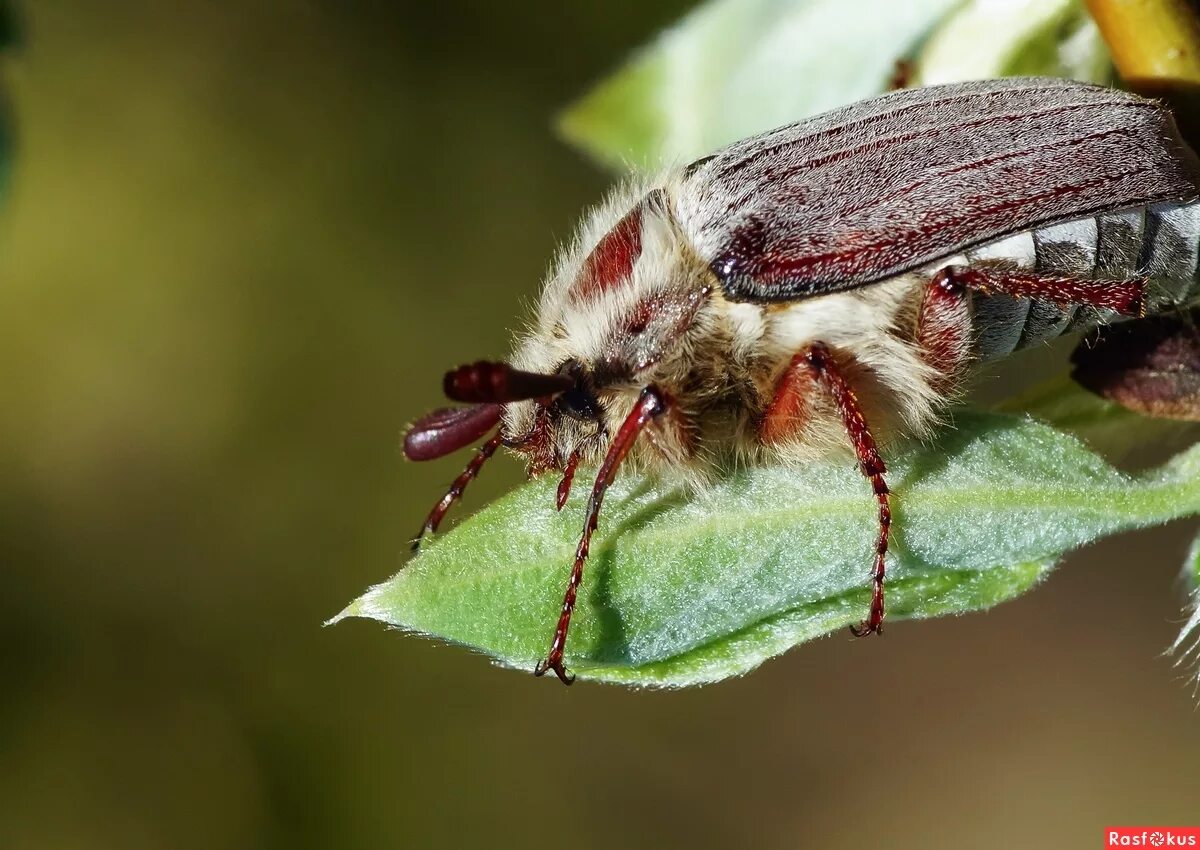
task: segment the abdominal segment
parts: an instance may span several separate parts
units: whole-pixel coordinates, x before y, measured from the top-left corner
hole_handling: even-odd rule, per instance
[[[1147,279],[1146,313],[1153,314],[1194,303],[1199,299],[1198,250],[1200,243],[1200,203],[1162,204],[1111,212],[1030,230],[966,250],[962,256],[966,263],[1005,263],[1041,274],[1089,280],[1129,281]],[[980,359],[993,359],[1067,334],[1118,320],[1117,313],[1085,304],[1063,305],[1044,300],[997,293],[974,295],[977,350]]]

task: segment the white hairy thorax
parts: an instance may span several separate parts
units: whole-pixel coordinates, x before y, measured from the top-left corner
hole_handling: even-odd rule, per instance
[[[653,383],[672,398],[671,420],[648,430],[629,457],[634,464],[672,471],[699,483],[716,463],[770,460],[799,463],[832,453],[847,454],[851,451],[843,423],[831,399],[819,392],[807,402],[807,414],[789,438],[767,444],[758,435],[761,416],[794,356],[816,341],[829,345],[853,388],[872,428],[883,440],[899,435],[925,435],[947,400],[948,382],[923,360],[914,339],[927,274],[904,274],[873,285],[783,304],[734,303],[725,298],[711,270],[701,262],[673,211],[681,188],[680,171],[650,184],[625,185],[586,218],[577,237],[553,262],[532,325],[520,336],[511,363],[519,369],[547,374],[572,358],[594,372],[617,351],[639,356],[647,346],[628,343],[628,320],[644,303],[677,318],[694,299],[699,305],[679,332],[669,322],[648,328],[642,335],[666,339],[666,344],[645,363],[613,383],[597,387],[607,432],[616,429],[632,408],[641,389]],[[641,217],[641,251],[627,280],[590,298],[579,298],[576,284],[593,249],[649,191],[660,186],[665,202]],[[609,436],[598,424],[561,417],[553,424],[551,445],[522,447],[535,471],[561,467],[576,449],[586,464],[602,457]],[[502,426],[510,445],[536,429],[540,402],[526,401],[507,405]]]

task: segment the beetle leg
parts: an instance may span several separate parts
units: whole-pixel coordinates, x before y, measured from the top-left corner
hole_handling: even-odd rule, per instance
[[[563,469],[563,476],[556,490],[556,510],[561,511],[569,497],[581,455],[580,449],[576,448],[570,455]]]
[[[501,433],[497,432],[492,438],[482,445],[463,471],[453,482],[441,500],[434,506],[421,529],[412,542],[412,551],[418,550],[423,536],[436,530],[453,504],[460,499],[467,485],[477,477],[483,465],[491,458],[502,443]]]
[[[809,405],[808,400],[817,388],[814,372],[808,367],[804,354],[797,354],[792,360],[776,387],[774,395],[764,412],[759,425],[759,437],[765,444],[779,444],[802,429],[809,416]]]
[[[1143,279],[1119,280],[1096,280],[1048,275],[1025,269],[994,265],[979,264],[974,266],[954,265],[943,267],[933,277],[933,284],[955,284],[985,293],[998,292],[1017,298],[1033,298],[1065,307],[1083,305],[1112,310],[1123,315],[1140,317],[1145,315],[1145,293],[1147,281]]]
[[[889,542],[891,519],[889,491],[884,478],[886,467],[879,453],[856,396],[837,364],[829,348],[818,341],[794,356],[778,387],[764,418],[761,432],[765,439],[776,439],[786,433],[785,427],[795,427],[797,418],[803,419],[808,411],[806,399],[815,387],[819,387],[830,393],[853,446],[861,471],[870,481],[879,506],[879,530],[872,573],[872,600],[868,616],[859,626],[850,628],[857,637],[881,632],[885,612],[884,603],[885,560]]]
[[[619,467],[645,426],[668,410],[669,404],[667,397],[654,386],[643,389],[634,407],[611,440],[605,457],[598,471],[588,504],[586,524],[577,547],[574,563],[548,656],[535,667],[534,675],[541,676],[551,669],[565,685],[574,682],[574,676],[566,671],[563,662],[565,642],[583,573],[583,567],[589,553],[591,538],[598,525],[599,514],[605,493],[615,478]]]
[[[970,358],[972,339],[972,324],[969,299],[965,287],[951,276],[938,274],[926,288],[918,320],[915,340],[923,359],[939,373],[941,380],[937,382],[937,389],[944,392],[953,387],[960,373]]]

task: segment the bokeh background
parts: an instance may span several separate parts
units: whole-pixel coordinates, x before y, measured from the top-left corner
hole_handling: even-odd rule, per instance
[[[553,137],[552,113],[688,7],[687,1],[594,3],[157,2],[29,0],[22,9],[23,45],[4,62],[20,146],[0,229],[0,848],[89,848],[826,847],[1096,847],[1106,824],[1200,822],[1200,722],[1191,688],[1161,653],[1175,636],[1183,598],[1176,576],[1193,529],[1186,524],[1122,537],[1073,555],[1042,589],[984,615],[894,626],[884,641],[837,636],[792,652],[743,679],[688,692],[643,693],[585,684],[570,688],[492,667],[481,657],[353,621],[325,630],[320,623],[401,563],[407,539],[462,460],[405,465],[398,449],[402,424],[437,403],[441,369],[467,358],[502,355],[553,248],[609,179]],[[493,464],[467,500],[475,507],[521,478],[515,462]]]

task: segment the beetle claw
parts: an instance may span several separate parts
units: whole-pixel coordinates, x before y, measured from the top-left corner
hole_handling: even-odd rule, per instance
[[[855,637],[860,638],[865,637],[871,634],[882,634],[882,618],[876,618],[873,611],[869,618],[863,621],[857,626],[849,626],[851,632]]]
[[[535,677],[540,677],[552,669],[558,678],[564,685],[571,685],[575,680],[575,674],[569,672],[565,669],[561,655],[553,653],[549,656],[540,662],[535,666],[534,673]]]

